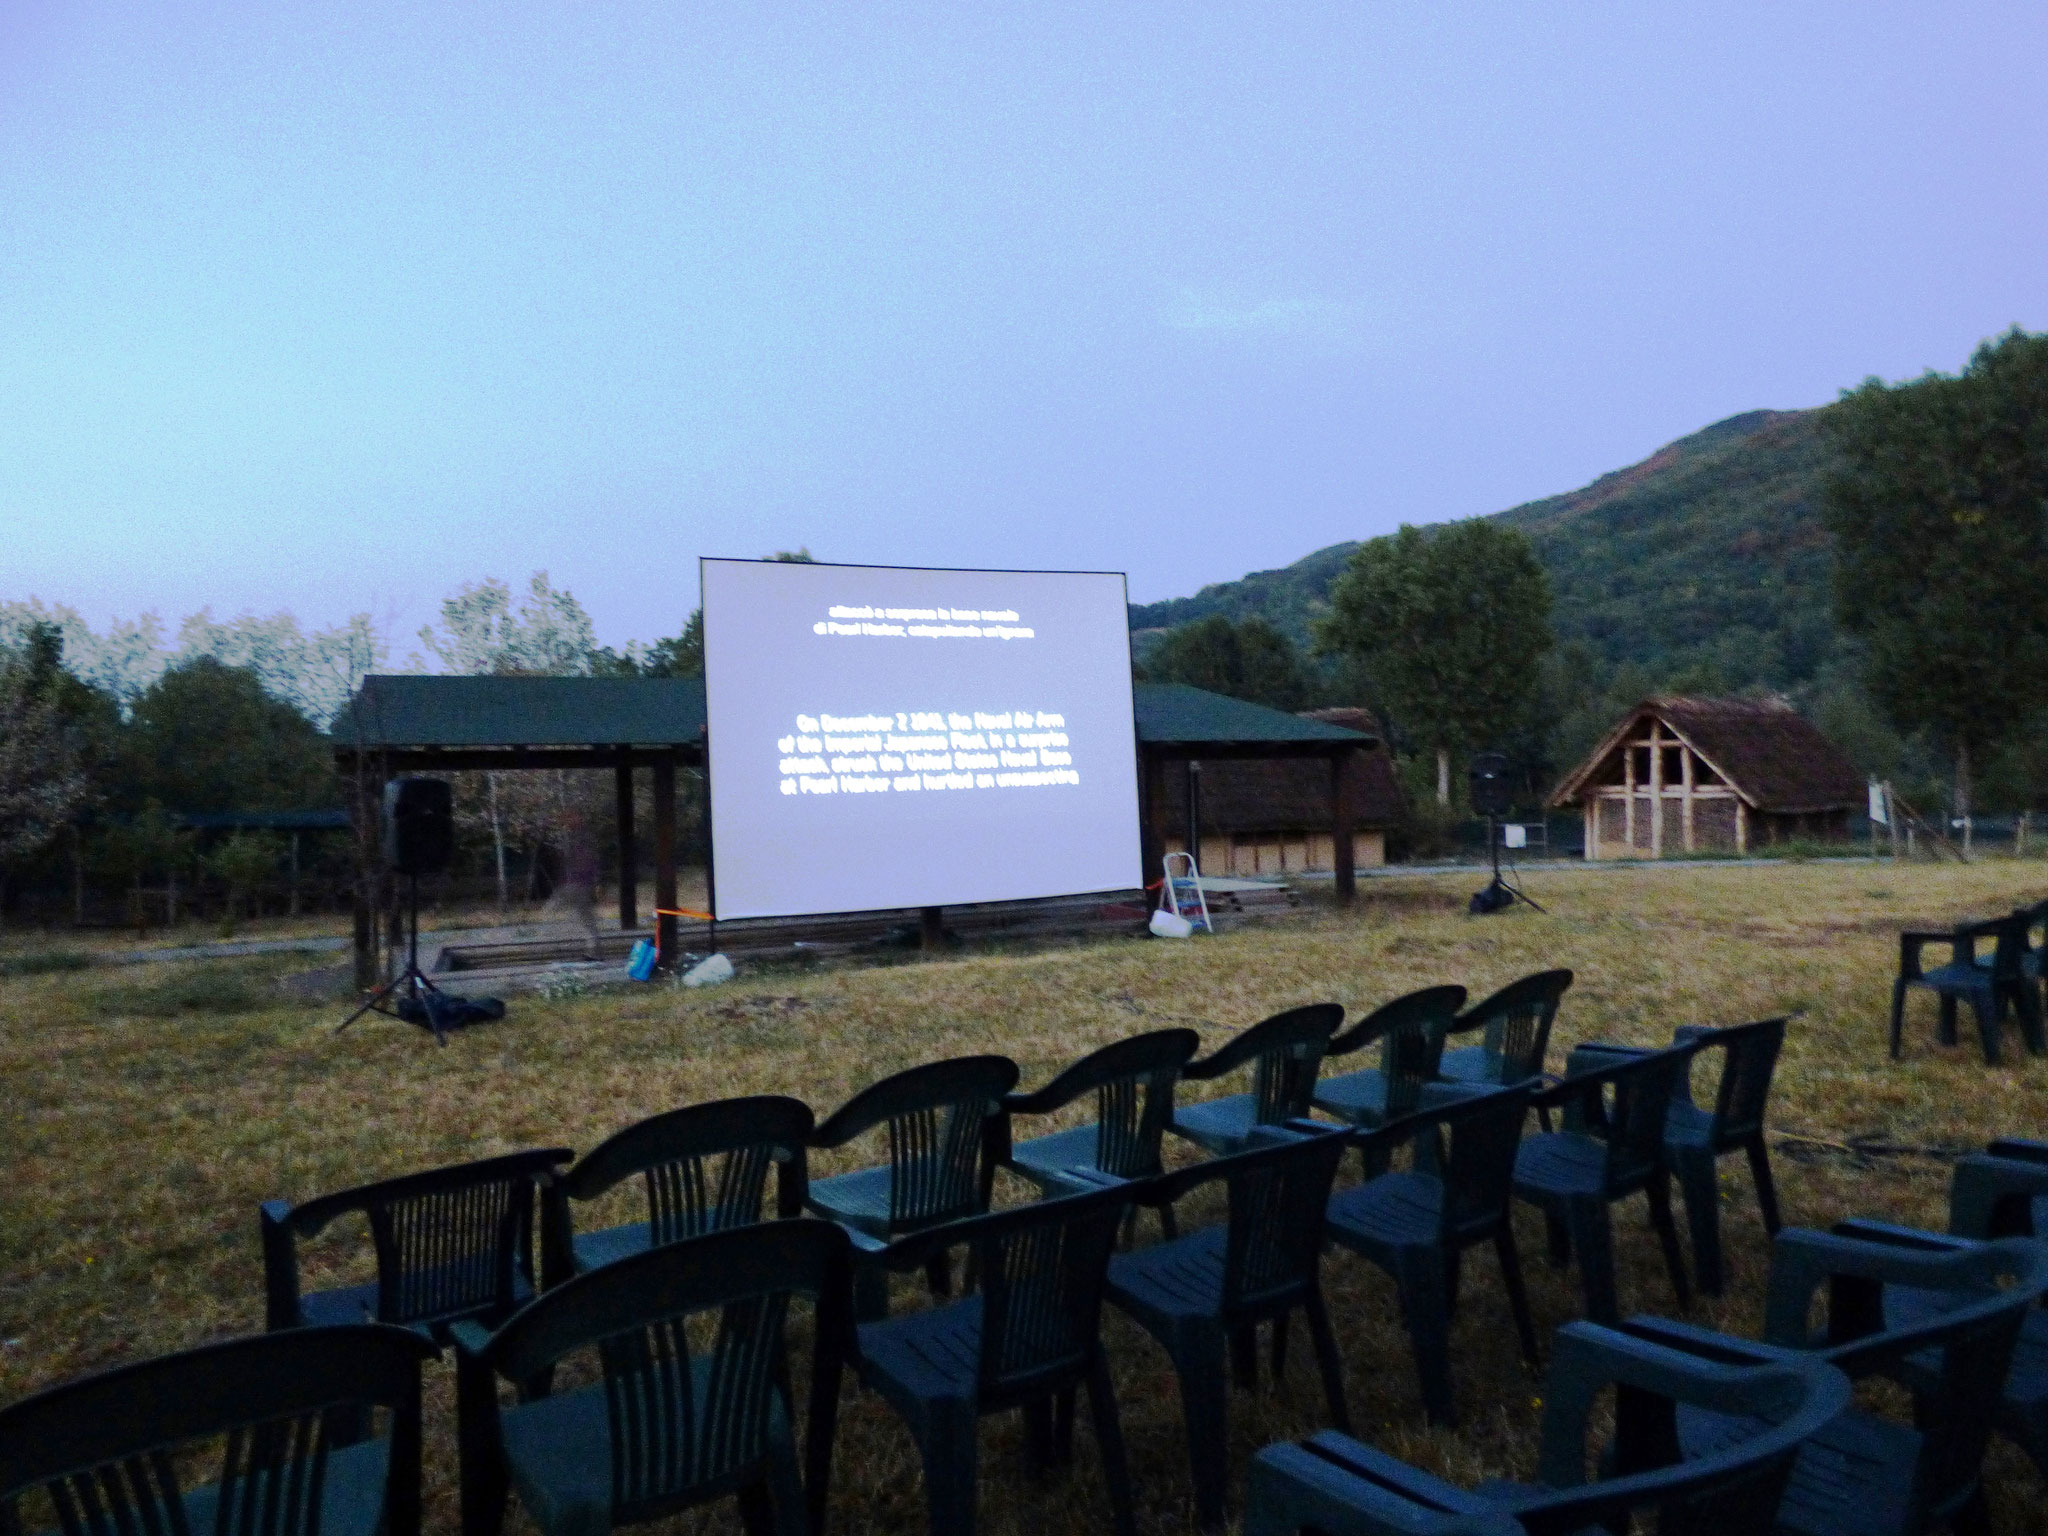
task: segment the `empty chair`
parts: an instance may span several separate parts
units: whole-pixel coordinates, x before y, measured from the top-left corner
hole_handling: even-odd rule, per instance
[[[987,1168],[985,1178],[992,1177],[996,1161],[1037,1185],[1046,1194],[1066,1194],[1096,1188],[1098,1181],[1075,1177],[1077,1170],[1129,1180],[1145,1180],[1161,1172],[1162,1135],[1174,1111],[1174,1088],[1181,1071],[1200,1044],[1192,1029],[1178,1028],[1150,1032],[1114,1042],[1064,1069],[1043,1087],[1029,1094],[1012,1093],[1004,1099],[1003,1151]],[[1091,1092],[1095,1097],[1096,1121],[1022,1141],[1012,1141],[1016,1117],[1051,1114]],[[1169,1236],[1173,1235],[1171,1207],[1162,1205],[1158,1209]]]
[[[2029,916],[2022,913],[1957,927],[1947,932],[1908,931],[1901,933],[1899,971],[1894,983],[1890,1021],[1890,1054],[1896,1059],[1901,1053],[1905,1001],[1910,988],[1930,989],[1939,999],[1939,1039],[1944,1046],[1957,1043],[1957,1003],[1964,1000],[1972,1007],[1986,1063],[1996,1064],[1999,1060],[2001,1023],[2008,1009],[2016,1014],[2029,1049],[2038,1055],[2044,1048],[2038,984],[2026,975],[2024,961],[2029,949]],[[1950,960],[1929,970],[1924,964],[1923,951],[1928,944],[1948,944]]]
[[[1820,1358],[1854,1380],[1916,1368],[1921,1374],[1909,1425],[1858,1406],[1844,1410],[1803,1449],[1776,1514],[1776,1530],[1798,1536],[1907,1536],[1943,1529],[1981,1533],[1989,1529],[1981,1477],[1982,1460],[2023,1317],[2048,1288],[2048,1245],[2010,1238],[1946,1252],[1789,1228],[1774,1240],[1765,1311],[1765,1343],[1756,1345],[1674,1322],[1639,1317],[1628,1324],[1630,1333],[1722,1360]],[[1738,1443],[1754,1426],[1742,1415],[1696,1411],[1678,1415],[1679,1442],[1689,1454],[1710,1454]],[[1896,1287],[1940,1294],[1944,1304],[1912,1326],[1886,1327],[1886,1294]],[[1826,1296],[1826,1325],[1816,1334],[1809,1322],[1816,1298]]]
[[[416,1536],[421,1524],[421,1365],[435,1347],[410,1329],[360,1325],[305,1328],[241,1338],[119,1367],[47,1390],[0,1409],[0,1531],[37,1530],[44,1516],[22,1504],[39,1491],[53,1507],[51,1529],[86,1536]],[[215,1469],[212,1482],[191,1480],[208,1463]]]
[[[367,1184],[292,1206],[282,1201],[266,1201],[259,1210],[265,1270],[267,1326],[272,1329],[371,1320],[414,1327],[444,1343],[448,1324],[471,1318],[495,1325],[533,1295],[532,1238],[535,1189],[574,1154],[567,1148],[512,1153]],[[305,1294],[300,1289],[297,1246],[349,1213],[366,1217],[375,1255],[375,1281]]]
[[[1516,1156],[1533,1086],[1525,1083],[1484,1094],[1361,1134],[1359,1141],[1379,1144],[1381,1163],[1393,1145],[1421,1138],[1448,1141],[1448,1150],[1423,1160],[1435,1171],[1387,1172],[1331,1197],[1327,1215],[1327,1236],[1384,1269],[1397,1283],[1426,1407],[1432,1420],[1446,1426],[1455,1422],[1449,1355],[1449,1329],[1457,1302],[1462,1251],[1485,1241],[1494,1245],[1525,1361],[1535,1367],[1536,1347],[1510,1216]]]
[[[1670,1181],[1664,1140],[1671,1096],[1696,1047],[1690,1042],[1637,1056],[1596,1058],[1607,1063],[1590,1071],[1570,1071],[1564,1080],[1532,1096],[1534,1105],[1567,1111],[1567,1128],[1526,1138],[1517,1153],[1514,1194],[1545,1212],[1552,1266],[1560,1266],[1576,1254],[1589,1319],[1611,1325],[1619,1320],[1609,1205],[1642,1192],[1680,1305],[1690,1304],[1690,1289],[1670,1205]]]
[[[1284,1011],[1248,1028],[1208,1056],[1188,1064],[1181,1075],[1185,1081],[1204,1081],[1224,1076],[1249,1063],[1255,1076],[1252,1090],[1197,1103],[1176,1105],[1169,1130],[1217,1155],[1239,1152],[1252,1144],[1254,1129],[1307,1115],[1324,1052],[1344,1013],[1338,1004],[1315,1004]]]
[[[859,1325],[860,1377],[904,1418],[921,1450],[932,1536],[970,1536],[975,1522],[978,1474],[977,1423],[985,1415],[1017,1408],[1023,1413],[1031,1457],[1041,1465],[1069,1459],[1076,1388],[1085,1386],[1119,1534],[1131,1536],[1135,1529],[1130,1477],[1099,1325],[1106,1269],[1119,1223],[1129,1206],[1130,1186],[1114,1186],[967,1219],[901,1239],[891,1248],[887,1263],[913,1269],[949,1248],[966,1246],[982,1289],[978,1295],[926,1311]]]
[[[1719,1210],[1721,1199],[1717,1167],[1719,1158],[1739,1152],[1747,1157],[1766,1234],[1774,1236],[1781,1226],[1764,1125],[1771,1085],[1789,1019],[1784,1017],[1719,1028],[1683,1026],[1674,1031],[1674,1043],[1690,1043],[1701,1056],[1719,1049],[1722,1064],[1713,1109],[1704,1109],[1693,1100],[1690,1072],[1676,1078],[1665,1134],[1667,1154],[1684,1198],[1697,1284],[1706,1295],[1720,1296],[1725,1288]],[[1601,1044],[1576,1046],[1573,1056],[1590,1058],[1597,1053],[1621,1056],[1647,1054],[1639,1049]]]
[[[588,1536],[657,1519],[715,1499],[737,1496],[748,1529],[789,1535],[821,1528],[841,1374],[850,1335],[847,1234],[828,1222],[780,1221],[730,1229],[646,1250],[576,1276],[550,1290],[492,1334],[473,1324],[456,1324],[463,1536],[496,1536],[512,1489],[545,1536]],[[790,1300],[801,1295],[816,1304],[804,1479],[798,1473],[785,1337]],[[597,1367],[589,1384],[554,1391],[558,1365],[593,1352]],[[513,1403],[500,1402],[500,1382],[516,1389]]]
[[[1934,1250],[1960,1248],[1971,1242],[2003,1237],[2048,1237],[2048,1143],[2000,1140],[1984,1154],[1963,1158],[1956,1167],[1950,1191],[1949,1235],[1944,1236],[1867,1221],[1845,1221],[1833,1229],[1843,1235]],[[2038,1307],[2027,1311],[2000,1398],[1995,1426],[2030,1455],[2041,1474],[2048,1477],[2048,1310]],[[1884,1291],[1885,1326],[1896,1327],[1920,1323],[1947,1305],[1944,1296],[1894,1284]],[[1925,1386],[1923,1367],[1910,1359],[1899,1373],[1907,1382]]]
[[[542,1190],[542,1275],[546,1285],[655,1246],[762,1220],[768,1172],[777,1174],[775,1215],[785,1218],[801,1215],[806,1186],[806,1144],[815,1124],[810,1108],[797,1099],[756,1095],[696,1105],[653,1116],[621,1130],[580,1159]],[[573,1203],[593,1201],[637,1175],[644,1185],[646,1220],[577,1234],[574,1228]]]
[[[1422,1105],[1424,1085],[1436,1078],[1445,1040],[1468,996],[1463,986],[1443,985],[1415,991],[1385,1004],[1330,1041],[1325,1061],[1344,1058],[1377,1042],[1380,1046],[1379,1065],[1321,1078],[1311,1095],[1314,1107],[1358,1126],[1375,1127],[1409,1114]]]
[[[1542,1075],[1551,1031],[1563,996],[1573,983],[1574,973],[1566,968],[1523,976],[1467,1010],[1450,1026],[1452,1036],[1483,1029],[1482,1044],[1442,1052],[1438,1075],[1450,1081],[1506,1084]]]
[[[1198,1519],[1205,1528],[1222,1524],[1228,1455],[1226,1345],[1242,1387],[1255,1385],[1255,1328],[1271,1321],[1275,1377],[1283,1370],[1288,1321],[1297,1307],[1307,1315],[1331,1420],[1348,1430],[1342,1373],[1321,1292],[1319,1270],[1328,1194],[1349,1136],[1331,1127],[1296,1121],[1300,1134],[1273,1133],[1273,1143],[1167,1174],[1157,1182],[1155,1197],[1174,1201],[1209,1183],[1226,1184],[1229,1210],[1227,1221],[1111,1260],[1108,1297],[1164,1346],[1176,1369],[1186,1420]]]
[[[1537,1478],[1533,1483],[1488,1482],[1468,1491],[1345,1436],[1326,1432],[1304,1443],[1270,1446],[1253,1459],[1247,1490],[1244,1536],[1582,1536],[1586,1532],[1640,1530],[1744,1536],[1767,1531],[1801,1450],[1846,1408],[1852,1392],[1844,1374],[1822,1362],[1798,1357],[1736,1362],[1709,1360],[1594,1325],[1573,1322],[1558,1331],[1545,1390]],[[1747,1438],[1707,1450],[1680,1447],[1677,1424],[1688,1411],[1706,1411],[1745,1423]],[[1603,1392],[1613,1387],[1613,1438],[1598,1457],[1598,1480],[1587,1480],[1589,1428]]]
[[[884,1165],[810,1181],[805,1203],[811,1210],[851,1229],[857,1252],[874,1254],[897,1236],[980,1212],[988,1195],[983,1161],[999,1151],[1003,1099],[1016,1083],[1019,1068],[1007,1056],[981,1055],[932,1062],[891,1076],[858,1093],[816,1128],[809,1143],[814,1149],[839,1147],[878,1127],[886,1127],[889,1161]],[[856,1285],[861,1316],[869,1317],[886,1308],[885,1277],[875,1265],[857,1264]],[[928,1277],[935,1293],[946,1294],[950,1281],[942,1254],[934,1256]]]

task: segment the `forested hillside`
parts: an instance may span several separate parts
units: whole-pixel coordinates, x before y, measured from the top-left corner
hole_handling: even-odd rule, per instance
[[[1784,689],[1813,683],[1836,652],[1829,593],[1830,553],[1817,513],[1822,451],[1815,411],[1753,411],[1716,423],[1586,487],[1496,514],[1529,534],[1555,593],[1554,625],[1561,643],[1582,642],[1608,671],[1631,664],[1660,682],[1685,675],[1728,689],[1760,684]],[[1355,544],[1347,542],[1316,551],[1292,565],[1204,588],[1192,597],[1132,607],[1132,625],[1138,631],[1168,628],[1217,612],[1235,620],[1260,615],[1303,643]]]

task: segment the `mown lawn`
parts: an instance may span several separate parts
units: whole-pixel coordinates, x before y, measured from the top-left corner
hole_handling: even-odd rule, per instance
[[[1559,1023],[1552,1064],[1578,1039],[1663,1042],[1680,1022],[1730,1022],[1798,1008],[1775,1098],[1776,1164],[1788,1221],[1818,1225],[1855,1212],[1939,1226],[1948,1174],[1941,1154],[2003,1133],[2048,1134],[2048,1062],[1986,1069],[1973,1047],[1936,1048],[1931,1000],[1914,1002],[1905,1061],[1886,1060],[1884,1029],[1898,930],[2000,910],[2048,891],[2048,865],[1991,860],[1968,868],[1833,864],[1542,873],[1531,884],[1550,912],[1464,917],[1471,876],[1370,881],[1361,904],[1188,944],[1128,941],[881,967],[757,973],[703,994],[662,986],[572,998],[517,998],[507,1020],[436,1050],[422,1034],[376,1019],[336,1036],[337,1010],[281,1003],[273,983],[308,958],[110,968],[0,978],[0,1400],[117,1360],[261,1326],[256,1203],[527,1145],[589,1146],[632,1119],[686,1102],[750,1092],[793,1092],[824,1113],[873,1078],[939,1056],[996,1049],[1019,1060],[1027,1087],[1093,1046],[1137,1030],[1188,1023],[1211,1045],[1281,1007],[1333,998],[1356,1014],[1418,985],[1456,979],[1479,995],[1528,970],[1567,964],[1579,973]],[[1385,1448],[1462,1480],[1530,1471],[1540,1388],[1520,1367],[1491,1255],[1472,1255],[1454,1344],[1466,1424],[1456,1435],[1425,1430],[1390,1284],[1341,1252],[1325,1265],[1357,1428]],[[1146,1531],[1191,1529],[1183,1429],[1172,1374],[1156,1345],[1113,1313],[1107,1326]],[[836,1530],[923,1531],[922,1489],[911,1439],[876,1399],[849,1397],[842,1417],[833,1507]],[[1084,1416],[1074,1473],[1038,1483],[1024,1475],[1017,1424],[988,1420],[983,1434],[983,1528],[1040,1535],[1108,1528]],[[1320,1426],[1312,1359],[1298,1328],[1285,1387],[1232,1398],[1232,1488],[1254,1448]],[[1745,1173],[1730,1165],[1725,1216],[1731,1297],[1691,1316],[1746,1333],[1758,1327],[1767,1251]],[[1623,1209],[1617,1230],[1625,1308],[1669,1312],[1674,1303],[1641,1209]],[[443,1366],[430,1373],[430,1525],[455,1530],[452,1383]],[[2048,1531],[2039,1484],[2020,1455],[2000,1444],[1993,1462],[2000,1530]],[[1525,1212],[1518,1226],[1540,1328],[1577,1315],[1574,1278],[1544,1269],[1540,1220]],[[1860,1158],[1844,1145],[1871,1136],[1928,1154]],[[350,1245],[338,1243],[308,1266],[313,1284],[341,1273]],[[10,934],[0,955],[63,944]],[[690,1528],[737,1528],[723,1513]]]

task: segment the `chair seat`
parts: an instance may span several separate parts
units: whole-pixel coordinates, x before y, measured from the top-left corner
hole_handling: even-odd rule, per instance
[[[549,1536],[604,1536],[614,1525],[612,1502],[612,1434],[605,1387],[601,1384],[557,1393],[502,1410],[501,1429],[507,1470],[529,1516]],[[685,1422],[702,1424],[711,1360],[702,1356],[691,1363],[697,1410]],[[779,1393],[771,1394],[768,1433],[771,1439],[788,1440],[790,1432],[786,1409]],[[681,1502],[694,1503],[726,1481],[716,1474],[684,1492]]]
[[[1447,1050],[1442,1055],[1438,1069],[1438,1077],[1457,1082],[1487,1082],[1496,1080],[1499,1071],[1498,1058],[1493,1056],[1481,1045]]]
[[[1801,1536],[1883,1536],[1906,1529],[1923,1439],[1911,1428],[1852,1406],[1821,1429],[1801,1449],[1778,1509],[1777,1531]],[[1718,1450],[1761,1431],[1761,1422],[1681,1405],[1678,1414],[1679,1438],[1689,1456]]]
[[[977,1397],[980,1345],[983,1322],[983,1298],[978,1294],[948,1305],[879,1322],[863,1323],[858,1329],[860,1370],[864,1381],[891,1401],[924,1403],[943,1398],[971,1402]]]
[[[1376,1126],[1385,1122],[1389,1083],[1385,1074],[1376,1068],[1368,1068],[1323,1079],[1317,1085],[1312,1101],[1314,1107],[1354,1124]]]
[[[1170,1129],[1219,1157],[1245,1150],[1256,1122],[1255,1097],[1248,1092],[1176,1107]]]
[[[879,1166],[811,1181],[806,1196],[806,1206],[817,1214],[873,1236],[886,1238],[891,1235],[890,1224],[892,1173],[889,1167]]]
[[[1098,1165],[1099,1127],[1092,1123],[1014,1144],[1010,1156],[1017,1172],[1043,1187],[1055,1188],[1064,1193],[1080,1192],[1101,1186],[1090,1181],[1069,1177],[1071,1170],[1080,1169],[1101,1172]]]
[[[378,1286],[374,1281],[362,1285],[305,1293],[298,1298],[302,1323],[307,1326],[352,1325],[375,1320]]]
[[[1517,1193],[1537,1196],[1599,1195],[1605,1191],[1608,1150],[1604,1143],[1590,1137],[1564,1132],[1552,1132],[1525,1138],[1516,1153],[1514,1183]]]
[[[1939,992],[1979,992],[1994,986],[1994,979],[1988,966],[1981,966],[1967,962],[1952,962],[1924,971],[1920,977],[1909,979]]]
[[[1143,1322],[1167,1327],[1177,1321],[1219,1315],[1222,1305],[1227,1228],[1217,1226],[1131,1253],[1117,1255],[1110,1261],[1107,1294],[1117,1305]]]
[[[2026,1314],[2001,1395],[2002,1417],[2037,1418],[2048,1413],[2048,1310],[2033,1308]],[[1923,1289],[1896,1285],[1884,1288],[1885,1325],[1889,1330],[1927,1323],[1954,1305],[1954,1298]],[[1908,1358],[1901,1374],[1913,1386],[1932,1385],[1938,1376],[1939,1360],[1932,1352],[1925,1352]]]
[[[389,1473],[390,1439],[380,1437],[330,1451],[321,1484],[320,1513],[317,1528],[322,1536],[376,1536],[385,1514],[385,1491]],[[219,1485],[208,1485],[190,1490],[183,1499],[189,1532],[212,1533],[218,1528]]]
[[[1327,1218],[1330,1237],[1349,1246],[1368,1250],[1437,1245],[1441,1232],[1443,1185],[1436,1179],[1413,1173],[1389,1173],[1339,1193],[1329,1203]]]
[[[580,1274],[648,1251],[651,1246],[651,1229],[648,1223],[635,1223],[575,1234],[572,1245],[575,1271]]]
[[[1665,1135],[1666,1144],[1675,1147],[1715,1148],[1713,1132],[1716,1118],[1712,1111],[1682,1100],[1675,1100],[1668,1106]]]

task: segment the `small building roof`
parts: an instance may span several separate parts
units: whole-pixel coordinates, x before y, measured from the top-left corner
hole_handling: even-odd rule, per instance
[[[373,675],[366,679],[357,694],[335,717],[328,734],[337,752],[421,749],[660,747],[695,746],[706,722],[704,685],[700,678]],[[1190,756],[1327,754],[1346,746],[1369,747],[1378,736],[1182,685],[1138,684],[1134,692],[1137,736],[1142,743]]]
[[[1722,777],[1752,808],[1769,813],[1792,814],[1851,808],[1864,802],[1865,780],[1836,745],[1782,699],[1712,698],[1673,696],[1647,699],[1628,713],[1585,761],[1562,781],[1549,799],[1554,807],[1579,802],[1602,766],[1648,717],[1655,717]]]

